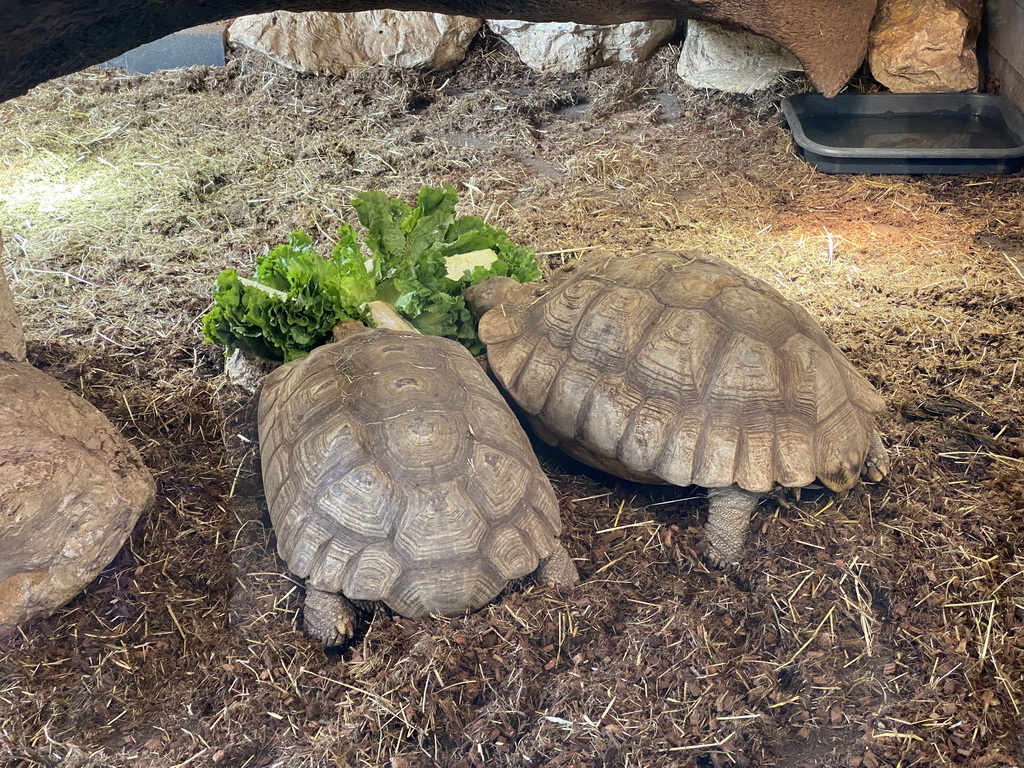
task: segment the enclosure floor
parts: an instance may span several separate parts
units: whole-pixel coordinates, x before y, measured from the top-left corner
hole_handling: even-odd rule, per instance
[[[0,226],[8,246],[2,258],[28,333],[30,360],[107,413],[141,452],[158,481],[158,500],[120,555],[78,599],[0,644],[0,764],[16,766],[606,766],[866,766],[1012,766],[1024,764],[1021,710],[1024,705],[1024,492],[1021,433],[1024,416],[1024,212],[1021,177],[868,177],[819,175],[797,158],[777,107],[782,94],[807,88],[801,81],[751,99],[688,90],[672,74],[678,49],[667,49],[648,65],[604,69],[584,77],[530,74],[501,44],[488,40],[453,74],[433,76],[369,71],[343,79],[301,77],[245,55],[223,68],[136,77],[94,70],[52,82],[0,108]],[[584,580],[570,591],[517,583],[485,610],[460,618],[415,621],[382,614],[367,617],[351,649],[327,654],[301,634],[302,590],[277,556],[259,487],[225,448],[245,425],[232,419],[221,350],[201,343],[200,321],[220,269],[252,270],[253,259],[301,227],[327,247],[340,223],[356,221],[348,202],[359,190],[378,189],[411,200],[421,184],[447,184],[461,191],[460,213],[480,215],[542,253],[547,273],[599,249],[694,248],[728,259],[804,305],[884,397],[890,408],[879,423],[894,457],[890,478],[837,495],[812,491],[759,506],[742,566],[730,572],[709,571],[700,560],[705,503],[699,490],[628,485],[543,453],[565,517],[565,540]]]

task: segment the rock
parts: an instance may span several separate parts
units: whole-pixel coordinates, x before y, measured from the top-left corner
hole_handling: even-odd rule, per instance
[[[526,65],[537,72],[554,73],[568,73],[586,71],[621,62],[636,62],[646,60],[657,47],[673,36],[678,26],[677,21],[664,21],[631,22],[614,25],[592,25],[560,22],[538,23],[510,20],[487,20],[488,27],[512,46]]]
[[[255,394],[264,377],[281,365],[281,363],[261,357],[238,347],[225,361],[225,377],[229,384],[240,388],[250,394]]]
[[[482,25],[481,19],[424,12],[404,12],[388,10],[375,10],[355,13],[310,12],[294,13],[283,11],[240,17],[228,29],[229,41],[251,48],[292,69],[306,73],[344,75],[353,68],[372,66],[442,70],[449,69],[462,61],[470,43]]]
[[[20,362],[25,359],[26,351],[25,343],[20,320],[14,308],[13,297],[5,276],[2,266],[0,266],[0,361],[7,360],[14,362]],[[0,253],[2,253],[3,245],[2,235],[0,238]]]
[[[0,636],[32,618],[49,615],[81,591],[119,551],[140,515],[150,507],[155,497],[155,483],[138,455],[103,415],[86,401],[63,388],[56,380],[26,363],[0,362]]]
[[[676,72],[685,83],[696,88],[707,88],[734,93],[749,93],[769,87],[785,72],[804,70],[796,57],[777,43],[749,32],[728,30],[718,24],[690,20]]]
[[[976,90],[980,82],[979,67],[975,50],[981,22],[981,0],[882,0],[874,20],[869,41],[868,61],[873,77],[893,92],[941,92]]]
[[[240,497],[243,503],[233,509],[240,519],[258,519],[265,510],[244,503],[262,495],[262,481],[257,420],[260,385],[267,374],[279,367],[282,363],[262,358],[239,347],[225,361],[225,381],[217,391],[216,400],[224,426],[222,435],[232,471],[232,498],[236,500]]]

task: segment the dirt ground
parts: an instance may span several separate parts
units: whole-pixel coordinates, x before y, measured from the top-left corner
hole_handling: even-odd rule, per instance
[[[778,107],[782,94],[808,88],[801,80],[752,99],[692,91],[673,76],[674,48],[645,65],[610,68],[584,76],[540,76],[527,71],[500,43],[484,39],[458,71],[443,76],[368,71],[342,79],[298,77],[254,56],[239,56],[224,68],[141,77],[92,70],[45,85],[0,108],[0,225],[8,244],[2,259],[27,329],[31,361],[98,406],[139,449],[158,482],[158,500],[118,557],[78,599],[0,644],[0,764],[7,766],[390,766],[782,766],[1024,766],[1024,365],[1024,188],[1020,177],[821,176],[796,157]],[[584,580],[572,591],[517,584],[488,608],[462,618],[415,621],[380,613],[368,618],[348,651],[326,653],[300,633],[302,590],[277,557],[262,498],[227,450],[222,352],[201,342],[200,321],[221,268],[251,269],[252,259],[303,226],[322,244],[353,214],[348,202],[359,190],[376,189],[411,200],[422,183],[458,187],[461,213],[481,214],[542,254],[548,271],[597,249],[698,248],[730,260],[806,306],[890,405],[880,424],[895,461],[889,479],[839,495],[812,492],[760,506],[742,567],[710,572],[699,559],[704,502],[698,490],[631,486],[543,453],[564,514],[565,540]]]

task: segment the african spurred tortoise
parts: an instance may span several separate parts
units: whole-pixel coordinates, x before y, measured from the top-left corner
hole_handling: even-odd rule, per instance
[[[711,507],[706,528],[710,559],[716,566],[734,562],[741,555],[753,507],[774,486],[803,487],[818,479],[833,491],[849,489],[863,473],[876,481],[888,471],[888,458],[873,422],[884,406],[880,397],[802,307],[788,300],[769,285],[724,262],[699,253],[656,251],[628,257],[602,255],[542,294],[537,287],[494,277],[468,288],[464,296],[479,320],[479,335],[487,346],[488,362],[501,385],[528,416],[539,437],[587,464],[633,481],[707,487]]]
[[[361,328],[359,332],[313,350],[308,357],[283,365],[266,378],[259,403],[259,428],[265,489],[280,554],[294,573],[306,579],[304,621],[307,633],[328,645],[342,644],[353,632],[354,614],[351,602],[381,602],[403,616],[452,615],[475,609],[492,600],[510,581],[535,572],[542,581],[570,585],[578,580],[576,569],[558,538],[561,528],[558,503],[523,431],[504,399],[466,349],[454,341],[401,330]]]

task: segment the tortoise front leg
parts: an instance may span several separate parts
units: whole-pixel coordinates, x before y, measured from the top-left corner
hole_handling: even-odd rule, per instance
[[[329,592],[310,587],[307,583],[304,610],[304,629],[307,635],[329,647],[343,645],[354,635],[356,616],[353,605],[339,593]]]
[[[764,494],[747,491],[735,485],[707,490],[710,507],[705,531],[708,541],[707,560],[715,567],[721,568],[738,562],[743,550],[752,513]]]
[[[560,542],[556,542],[556,547],[548,557],[540,561],[536,573],[537,579],[542,583],[558,586],[573,586],[580,581],[579,574],[566,549]]]

